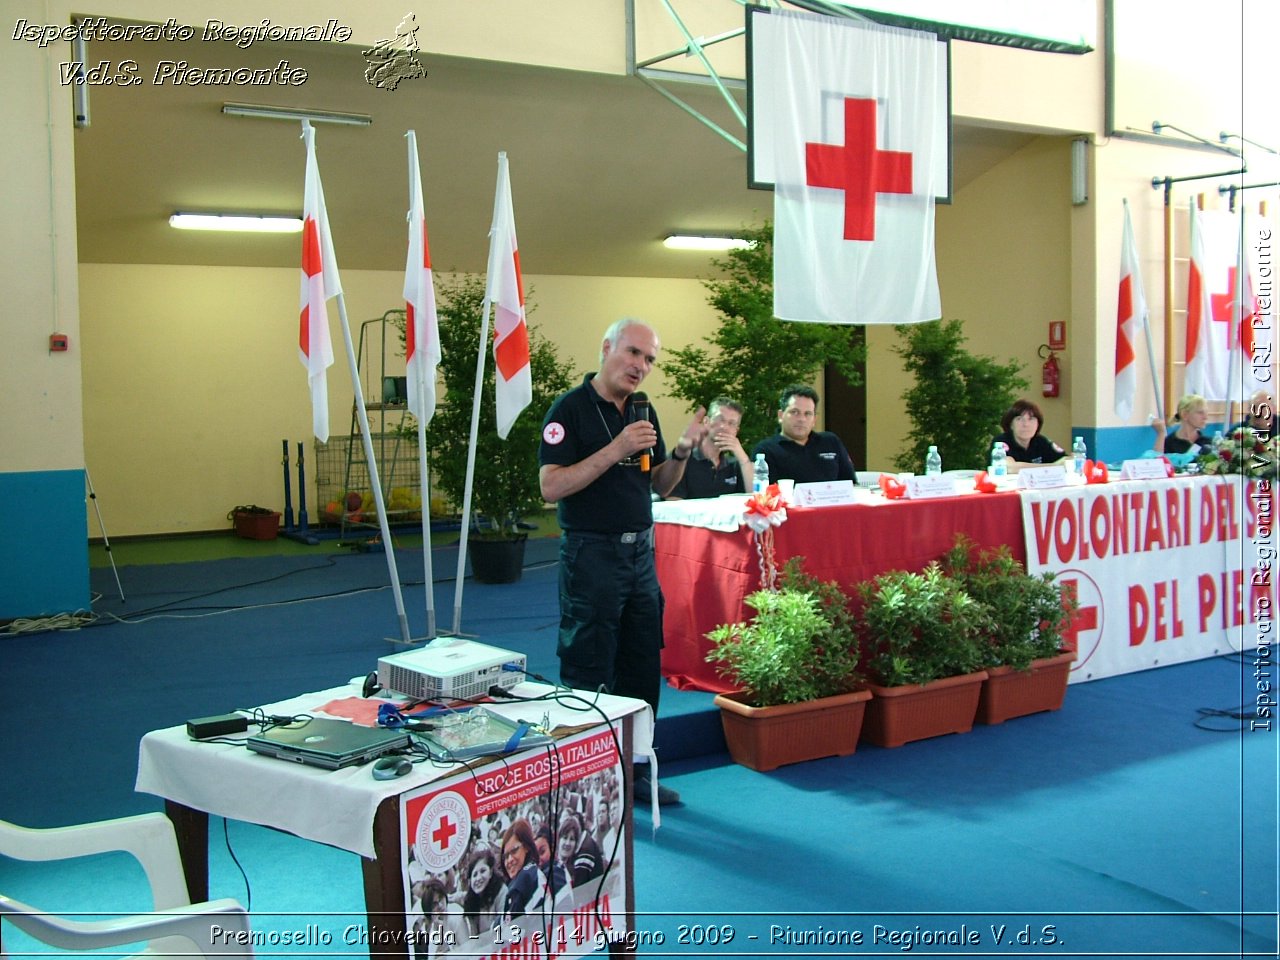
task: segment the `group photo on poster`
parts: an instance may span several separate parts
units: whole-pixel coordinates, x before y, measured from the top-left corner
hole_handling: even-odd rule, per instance
[[[577,735],[509,761],[500,759],[402,797],[401,814],[407,847],[404,865],[406,937],[415,958],[429,958],[453,953],[477,956],[515,954],[526,943],[544,957],[587,954],[607,942],[611,931],[625,930],[625,812],[622,768],[614,737],[608,731]]]

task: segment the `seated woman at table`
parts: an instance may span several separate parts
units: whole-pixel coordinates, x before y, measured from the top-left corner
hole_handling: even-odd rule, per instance
[[[1191,394],[1182,397],[1178,404],[1176,419],[1180,424],[1175,431],[1167,435],[1165,421],[1157,419],[1152,422],[1152,429],[1157,433],[1152,448],[1157,452],[1176,454],[1197,453],[1212,442],[1201,432],[1208,421],[1207,401],[1201,395]]]
[[[1065,450],[1039,432],[1043,425],[1043,415],[1037,405],[1029,401],[1020,399],[1013,404],[1001,419],[1002,433],[994,438],[994,442],[1003,444],[1010,459],[1022,463],[1053,463],[1065,457]]]

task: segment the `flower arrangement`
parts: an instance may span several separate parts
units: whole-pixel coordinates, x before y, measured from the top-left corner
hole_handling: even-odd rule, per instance
[[[1252,477],[1276,478],[1280,473],[1280,439],[1266,432],[1259,432],[1247,427],[1237,427],[1227,436],[1219,437],[1196,458],[1202,474],[1239,474]]]

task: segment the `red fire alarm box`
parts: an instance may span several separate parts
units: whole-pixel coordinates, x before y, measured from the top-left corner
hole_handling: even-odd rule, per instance
[[[1051,350],[1058,351],[1066,350],[1065,321],[1060,320],[1049,322],[1048,341],[1048,345]]]
[[[68,350],[69,342],[68,335],[55,333],[50,335],[49,346],[50,352],[62,352]]]

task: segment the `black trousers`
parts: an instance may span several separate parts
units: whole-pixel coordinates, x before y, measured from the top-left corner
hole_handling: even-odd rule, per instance
[[[557,652],[561,662],[560,680],[576,689],[595,690],[602,687],[609,693],[645,700],[657,714],[661,685],[661,664],[663,600],[655,568],[651,529],[631,535],[566,532],[561,539],[559,581],[561,619]]]

